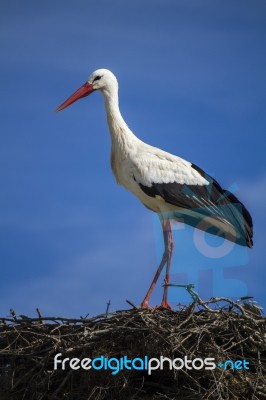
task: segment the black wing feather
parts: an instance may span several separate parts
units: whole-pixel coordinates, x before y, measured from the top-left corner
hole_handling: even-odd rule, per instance
[[[196,210],[198,215],[202,215],[202,219],[207,216],[211,217],[231,225],[238,232],[239,236],[238,240],[226,236],[229,240],[236,241],[237,243],[245,246],[252,247],[253,227],[252,219],[246,207],[239,201],[235,195],[221,187],[218,182],[194,164],[190,165],[210,183],[207,185],[188,185],[175,182],[171,183],[154,183],[149,187],[142,184],[138,183],[144,193],[151,197],[160,196],[168,203],[181,208]],[[199,218],[196,218],[195,215],[182,215],[182,212],[176,212],[187,224],[199,227]],[[206,230],[214,235],[222,236],[225,232],[218,232],[216,227],[206,223],[205,225],[201,222],[201,229]]]

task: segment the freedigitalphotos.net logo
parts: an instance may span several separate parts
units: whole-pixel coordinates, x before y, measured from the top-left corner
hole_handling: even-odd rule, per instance
[[[113,376],[124,370],[132,370],[147,371],[148,375],[151,375],[153,371],[166,369],[173,370],[177,370],[186,369],[187,371],[192,370],[212,370],[216,368],[229,369],[240,371],[244,369],[249,371],[249,363],[245,360],[235,360],[237,361],[228,360],[216,363],[214,358],[195,358],[191,359],[186,356],[183,358],[176,358],[172,359],[167,357],[161,356],[158,358],[149,358],[147,355],[142,358],[138,357],[131,359],[125,356],[119,358],[113,357],[109,358],[102,356],[96,357],[92,359],[90,358],[62,358],[62,353],[57,353],[54,358],[54,371],[59,369],[64,370],[68,369],[77,370],[94,370],[98,371],[103,370],[109,370]]]

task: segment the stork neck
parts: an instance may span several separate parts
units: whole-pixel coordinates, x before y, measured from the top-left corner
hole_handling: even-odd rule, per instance
[[[130,131],[120,112],[119,105],[118,94],[118,90],[114,90],[110,91],[103,91],[105,106],[107,116],[107,120],[112,140],[112,144],[120,143],[124,148],[127,141],[136,138],[134,134]]]

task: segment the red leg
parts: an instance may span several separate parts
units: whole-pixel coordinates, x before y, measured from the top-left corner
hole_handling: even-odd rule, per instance
[[[153,279],[151,284],[145,297],[141,304],[141,307],[144,308],[150,308],[149,306],[149,302],[151,295],[159,277],[164,266],[167,261],[167,254],[165,250],[160,264]]]
[[[167,253],[166,271],[165,282],[163,297],[161,305],[163,307],[171,309],[171,307],[168,303],[168,285],[170,281],[170,269],[173,251],[174,247],[174,243],[172,235],[171,225],[169,220],[165,220],[167,221],[164,221],[164,230],[165,246],[165,250]]]
[[[141,304],[141,307],[145,308],[149,308],[149,301],[154,288],[165,264],[167,264],[166,272],[166,276],[165,283],[169,283],[169,277],[170,265],[172,256],[173,248],[173,240],[172,236],[171,227],[169,220],[163,220],[161,221],[163,232],[164,238],[165,248],[162,259],[154,277],[152,282],[144,299]],[[161,305],[164,307],[171,308],[167,302],[168,286],[164,286],[164,293],[162,303]]]

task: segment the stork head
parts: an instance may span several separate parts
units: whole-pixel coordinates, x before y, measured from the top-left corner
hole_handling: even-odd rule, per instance
[[[55,110],[60,111],[67,107],[79,99],[87,96],[96,90],[100,90],[104,93],[119,89],[118,88],[118,83],[116,78],[114,74],[110,71],[106,69],[98,69],[91,74],[86,82],[77,90],[65,101]]]
[[[116,78],[114,74],[109,70],[105,69],[98,69],[92,73],[88,79],[88,84],[89,82],[92,86],[94,90],[103,90],[101,91],[107,90],[112,87],[117,87],[118,83]]]

